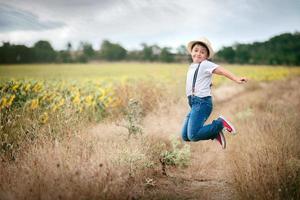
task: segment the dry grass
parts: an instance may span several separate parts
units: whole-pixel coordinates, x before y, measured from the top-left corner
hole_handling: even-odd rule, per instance
[[[173,166],[166,166],[167,176],[162,174],[161,153],[167,151],[172,151],[171,138],[179,138],[182,122],[188,108],[185,99],[181,99],[177,102],[166,96],[157,88],[150,88],[143,84],[140,89],[149,93],[142,95],[128,85],[123,91],[124,103],[133,97],[143,101],[142,108],[147,111],[142,123],[143,134],[128,138],[128,130],[112,121],[103,122],[79,132],[73,132],[64,136],[57,140],[51,139],[41,133],[39,137],[26,146],[15,162],[0,162],[0,199],[237,199],[299,199],[299,171],[300,167],[299,130],[300,93],[298,89],[300,85],[300,78],[295,78],[290,80],[275,82],[270,84],[250,83],[248,87],[238,93],[231,90],[230,98],[218,98],[216,93],[215,109],[208,123],[219,114],[223,114],[233,122],[239,131],[238,135],[234,137],[227,136],[228,147],[224,152],[216,142],[206,141],[194,143],[189,143],[191,154],[189,165],[184,168]],[[157,93],[160,97],[153,97]],[[158,104],[156,108],[151,104]]]
[[[126,199],[137,196],[142,194],[147,185],[147,178],[160,171],[156,162],[155,157],[155,149],[159,152],[158,146],[162,143],[158,139],[143,137],[127,140],[127,131],[120,127],[109,125],[99,125],[96,132],[81,133],[71,137],[65,137],[64,140],[51,142],[47,137],[40,138],[34,142],[27,152],[22,155],[19,160],[12,163],[1,163],[1,174],[6,176],[1,176],[0,198],[3,199]]]
[[[169,103],[174,103],[178,97],[171,93],[174,93],[174,87],[164,84],[152,81],[134,81],[130,83],[126,84],[121,84],[115,88],[115,92],[118,96],[120,107],[122,109],[126,108],[130,100],[133,99],[139,102],[143,115],[145,115],[152,111],[162,109],[162,107],[166,108]]]
[[[8,155],[2,154],[3,162],[0,163],[0,199],[135,199],[143,196],[146,190],[155,186],[157,182],[152,178],[162,176],[162,165],[160,161],[163,152],[169,152],[173,150],[169,138],[150,134],[146,130],[144,135],[139,135],[128,138],[128,130],[122,126],[117,126],[111,117],[95,127],[86,127],[84,118],[74,118],[72,111],[66,111],[55,120],[51,118],[48,125],[42,125],[30,114],[15,121],[12,127],[6,126],[10,133],[16,133],[17,138],[11,137],[10,139],[16,141],[19,147],[15,147],[9,152],[14,152],[13,159]],[[139,102],[144,115],[162,106],[164,110],[168,110],[160,100],[167,97],[162,93],[162,89],[152,84],[136,85],[124,85],[121,96],[125,106],[133,98]],[[111,114],[118,120],[123,116],[124,112]],[[17,132],[21,129],[18,124],[23,126],[22,132]],[[32,139],[28,134],[33,135]]]
[[[239,102],[229,110],[234,117],[233,121],[238,121],[238,127],[241,133],[238,137],[232,140],[228,162],[230,175],[233,179],[233,183],[240,199],[300,199],[300,147],[298,143],[300,140],[300,126],[299,122],[300,118],[300,93],[299,89],[300,85],[300,78],[296,79],[276,82],[270,85],[260,85],[264,89],[253,92],[251,96],[234,99],[231,103]],[[233,112],[238,110],[240,112]]]

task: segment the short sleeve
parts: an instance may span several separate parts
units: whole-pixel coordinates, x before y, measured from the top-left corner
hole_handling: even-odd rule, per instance
[[[218,67],[220,66],[210,61],[205,60],[203,64],[204,64],[205,72],[210,73],[208,74],[212,74],[213,70],[217,68]]]

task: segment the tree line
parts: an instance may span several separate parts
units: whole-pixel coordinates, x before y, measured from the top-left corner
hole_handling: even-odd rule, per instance
[[[8,42],[2,42],[2,46],[0,46],[0,64],[19,63],[83,63],[94,60],[117,61],[137,61],[160,62],[187,62],[191,60],[184,45],[179,46],[174,53],[170,47],[161,47],[157,45],[149,45],[145,43],[141,43],[141,49],[129,51],[124,48],[120,44],[111,42],[108,39],[103,41],[99,50],[95,50],[91,44],[87,42],[81,42],[76,50],[69,41],[64,50],[56,51],[48,41],[42,40],[35,43],[31,48],[24,45],[15,45]],[[244,64],[256,64],[279,65],[300,65],[300,35],[299,31],[294,33],[286,33],[275,36],[264,42],[256,42],[249,44],[241,44],[237,43],[231,46],[223,47],[217,52],[213,60],[220,62]]]
[[[118,61],[126,60],[157,62],[179,62],[186,61],[188,58],[187,53],[183,45],[178,48],[176,53],[172,53],[170,47],[160,47],[157,45],[148,45],[145,43],[141,44],[142,48],[141,50],[128,51],[118,43],[113,43],[108,40],[103,41],[99,50],[95,50],[91,44],[87,42],[80,42],[79,46],[75,51],[69,41],[66,45],[66,49],[58,51],[56,51],[48,41],[42,40],[35,43],[31,48],[24,45],[15,45],[8,42],[3,42],[2,46],[0,46],[0,63],[53,63],[84,63],[93,60]]]
[[[275,36],[264,42],[256,42],[249,44],[237,44],[228,47],[224,47],[218,51],[216,57],[220,61],[231,63],[248,64],[255,64],[278,65],[300,65],[300,32],[293,33],[286,33]]]

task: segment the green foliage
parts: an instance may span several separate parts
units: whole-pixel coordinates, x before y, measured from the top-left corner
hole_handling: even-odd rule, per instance
[[[33,48],[29,48],[23,45],[12,45],[8,42],[4,42],[2,46],[1,48],[0,46],[0,63],[29,63],[34,61],[34,57],[32,49]]]
[[[183,144],[185,145],[180,144],[179,140],[175,138],[172,138],[171,142],[172,146],[172,149],[168,151],[164,151],[161,155],[162,158],[161,161],[163,164],[168,165],[175,166],[184,167],[188,166],[190,159],[190,146],[186,144]]]
[[[154,62],[152,61],[170,62],[174,62],[175,60],[175,55],[171,53],[171,48],[168,47],[164,47],[162,48],[157,45],[148,45],[144,43],[142,43],[142,48],[143,48],[141,52],[141,59],[147,61]]]
[[[175,50],[177,50],[177,54],[180,55],[184,55],[184,56],[188,55],[188,52],[185,45],[181,45]]]
[[[91,44],[86,42],[81,42],[80,45],[79,49],[83,54],[86,58],[92,58],[95,54],[95,52]]]
[[[126,123],[127,121],[126,128],[128,129],[129,137],[132,135],[137,135],[138,133],[142,134],[142,129],[141,122],[142,114],[141,107],[138,101],[131,99],[128,104],[128,107],[126,113]]]
[[[47,41],[39,41],[35,43],[33,48],[34,56],[36,62],[54,62],[56,58],[56,53],[49,42]]]
[[[174,56],[170,51],[171,49],[166,47],[164,48],[163,48],[160,54],[160,61],[165,62],[169,62],[167,63],[171,62],[174,62]]]
[[[234,63],[235,53],[235,52],[232,47],[223,47],[223,49],[222,50],[218,52],[218,56],[221,58],[225,59],[226,61],[230,63]]]
[[[88,61],[88,59],[86,55],[84,54],[80,54],[80,55],[76,57],[76,62],[83,63],[87,63]]]
[[[121,45],[112,43],[107,40],[104,40],[101,46],[100,53],[100,57],[106,60],[113,61],[122,60],[126,58],[127,53],[126,49],[124,49]]]
[[[161,50],[157,45],[148,46],[147,44],[143,43],[144,44],[141,44],[143,49],[142,50],[141,54],[142,53],[141,57],[142,55],[142,60],[149,61],[158,61],[158,55],[160,54]]]
[[[93,59],[97,59],[111,61],[130,60],[156,62],[188,62],[190,58],[187,53],[185,45],[178,46],[176,54],[172,53],[170,47],[161,47],[157,45],[149,45],[145,43],[141,43],[141,50],[136,50],[128,51],[119,44],[110,42],[109,40],[105,40],[102,42],[100,50],[97,51],[93,49],[92,45],[86,42],[81,42],[78,49],[72,51],[72,44],[68,42],[65,50],[57,51],[54,50],[49,42],[41,40],[34,44],[34,46],[30,48],[23,45],[12,45],[8,42],[3,42],[2,46],[0,46],[0,63],[32,63],[36,62],[43,63],[62,62],[66,63],[77,62],[84,63]],[[232,63],[247,64],[281,65],[300,65],[300,35],[299,31],[294,33],[286,33],[273,37],[267,41],[263,42],[255,42],[251,44],[234,44],[233,46],[225,47],[218,51],[215,57],[217,61]]]
[[[61,50],[63,51],[59,51],[57,55],[57,61],[59,62],[68,63],[72,63],[73,61],[73,60],[69,51],[67,51]]]
[[[217,54],[217,59],[230,63],[251,64],[257,64],[280,65],[300,65],[300,32],[293,33],[295,34],[287,33],[283,34],[273,37],[269,40],[265,42],[255,42],[251,44],[236,44],[231,47],[223,47]]]

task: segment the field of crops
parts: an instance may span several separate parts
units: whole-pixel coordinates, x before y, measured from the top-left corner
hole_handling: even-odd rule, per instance
[[[213,141],[182,143],[180,136],[181,123],[187,111],[185,92],[185,78],[188,66],[184,64],[134,63],[99,63],[81,65],[22,65],[0,66],[0,199],[203,199],[231,199],[232,195],[237,195],[237,199],[299,199],[300,194],[299,187],[299,133],[299,113],[293,111],[299,109],[300,67],[238,66],[224,66],[235,74],[248,77],[250,81],[245,85],[237,85],[219,76],[213,76],[213,91],[219,90],[222,95],[227,97],[225,101],[216,100],[213,117],[220,113],[230,117],[240,132],[236,137],[227,136],[228,148],[224,151]]]
[[[16,109],[23,109],[29,112],[35,110],[40,110],[40,119],[42,123],[46,123],[50,113],[70,107],[79,113],[86,112],[92,112],[94,117],[110,109],[119,108],[121,102],[120,97],[115,91],[123,85],[142,84],[149,82],[164,85],[169,88],[177,89],[177,94],[184,95],[184,90],[185,74],[188,67],[184,64],[165,64],[121,63],[102,63],[100,64],[72,65],[24,65],[0,66],[0,109],[2,112],[12,112]],[[300,74],[300,68],[294,68],[256,66],[232,66],[227,68],[237,75],[247,76],[250,80],[257,81],[269,81],[282,79],[288,76]],[[226,81],[224,77],[215,76],[213,84],[217,86]]]

